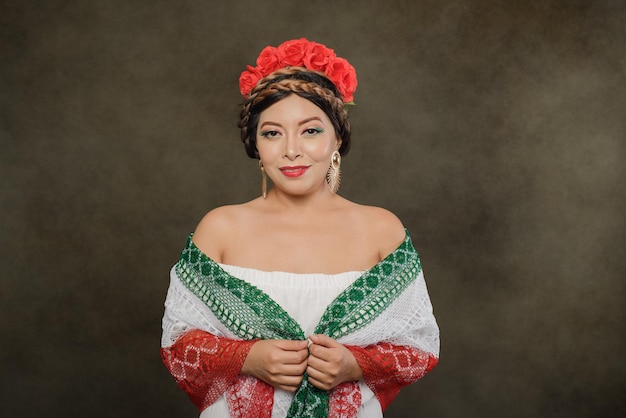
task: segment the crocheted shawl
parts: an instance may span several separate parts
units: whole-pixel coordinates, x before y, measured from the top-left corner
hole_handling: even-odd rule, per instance
[[[218,327],[238,340],[275,339],[302,340],[307,338],[298,323],[268,295],[256,287],[229,274],[196,247],[191,234],[175,268],[176,275],[182,284],[209,308],[219,322]],[[420,261],[407,231],[405,239],[395,251],[359,277],[328,306],[315,330],[314,334],[323,334],[340,341],[358,333],[371,324],[412,284],[419,278],[423,281]],[[318,389],[309,383],[306,374],[292,401],[287,414],[288,417],[327,417],[329,412],[329,392]],[[428,352],[438,351],[438,329],[435,348],[431,341],[423,343]],[[246,402],[245,390],[230,396],[239,397],[236,402]]]

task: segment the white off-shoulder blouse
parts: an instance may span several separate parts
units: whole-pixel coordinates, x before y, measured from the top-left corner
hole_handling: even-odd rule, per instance
[[[262,290],[278,303],[301,327],[306,335],[311,335],[319,322],[327,306],[344,290],[363,274],[361,270],[335,274],[300,274],[285,272],[269,272],[229,265],[219,264],[221,268],[231,275],[247,282]],[[379,418],[383,416],[380,405],[373,393],[364,382],[359,382],[362,398],[362,405],[358,418]],[[201,413],[200,418],[223,418],[229,416],[226,399],[223,395],[212,405]],[[276,388],[274,397],[293,397],[291,393]],[[275,408],[272,414],[272,418],[281,418],[285,416],[287,411],[280,411]]]

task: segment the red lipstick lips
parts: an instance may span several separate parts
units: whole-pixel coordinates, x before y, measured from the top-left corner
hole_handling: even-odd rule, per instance
[[[286,167],[281,167],[280,170],[285,176],[293,178],[302,176],[307,170],[308,170],[309,166],[284,166]]]

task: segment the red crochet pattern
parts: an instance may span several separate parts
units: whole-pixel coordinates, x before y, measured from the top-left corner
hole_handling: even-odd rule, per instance
[[[183,335],[170,347],[161,349],[162,360],[179,385],[187,394],[201,412],[226,392],[229,409],[233,417],[252,418],[270,418],[272,412],[274,391],[272,386],[251,376],[244,376],[239,373],[251,347],[257,340],[234,340],[213,335],[204,331],[192,330]],[[384,411],[398,394],[401,388],[415,382],[426,374],[437,364],[438,358],[432,354],[410,347],[381,342],[364,348],[355,346],[346,346],[353,354],[362,370],[365,382],[374,393]],[[361,404],[361,394],[357,382],[346,382],[331,390],[329,418],[356,417]]]
[[[252,346],[256,340],[242,341],[218,337],[205,331],[193,330],[183,335],[170,347],[161,349],[161,355],[164,363],[176,381],[180,388],[186,392],[193,403],[202,411],[214,402],[231,387],[238,377],[242,366]],[[271,398],[273,402],[273,388]]]
[[[240,375],[232,386],[227,390],[227,400],[232,418],[270,418],[272,414],[274,395],[274,390],[272,386],[262,381],[251,376],[246,376]]]
[[[328,418],[350,418],[357,417],[358,412],[362,403],[362,398],[360,388],[356,382],[344,382],[331,390],[330,394],[329,411]]]
[[[364,348],[353,346],[346,346],[354,355],[362,370],[365,382],[374,393],[384,411],[398,394],[401,388],[418,380],[436,366],[438,359],[435,355],[412,347],[395,345],[385,342],[381,342]]]

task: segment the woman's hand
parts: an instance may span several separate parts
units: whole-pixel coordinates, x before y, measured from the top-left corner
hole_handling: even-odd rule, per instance
[[[308,338],[313,342],[309,347],[310,354],[307,361],[308,365],[306,370],[308,374],[310,383],[317,388],[325,390],[329,390],[344,382],[351,381],[356,381],[362,379],[362,371],[354,356],[346,347],[330,337],[323,335],[313,335]]]
[[[278,388],[291,392],[295,392],[299,386],[302,380],[304,372],[307,366],[307,359],[308,351],[307,349],[308,341],[272,340],[258,340],[251,348],[241,369],[241,373],[253,376],[264,381],[274,387]]]

